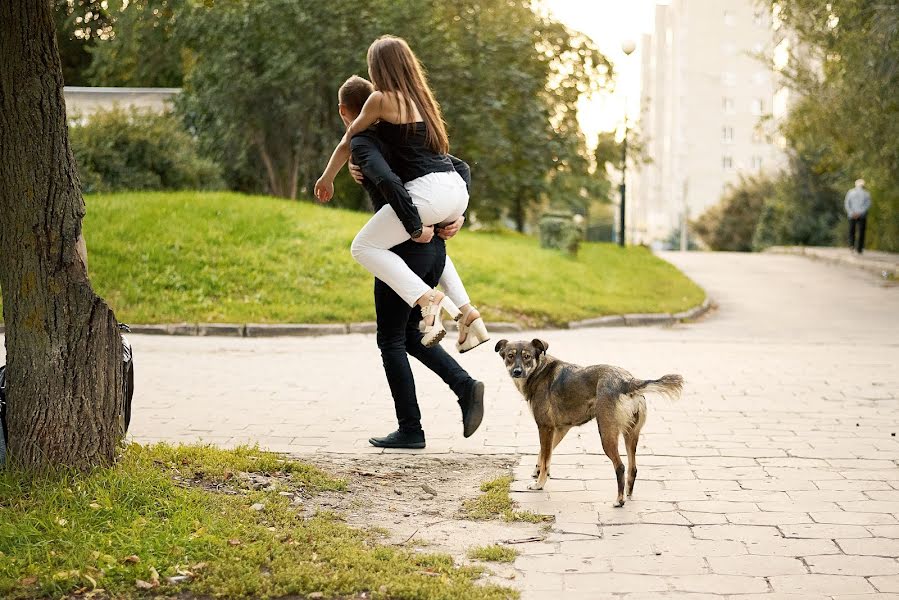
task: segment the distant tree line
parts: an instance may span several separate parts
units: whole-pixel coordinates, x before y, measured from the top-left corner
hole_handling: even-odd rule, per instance
[[[472,208],[481,220],[509,217],[522,229],[534,209],[551,204],[582,210],[597,201],[606,201],[610,187],[605,168],[596,169],[577,121],[577,99],[611,84],[612,65],[587,38],[534,11],[530,0],[391,0],[304,2],[289,0],[252,1],[146,0],[95,2],[87,0],[59,0],[57,18],[66,76],[69,84],[184,87],[177,109],[189,131],[197,137],[203,153],[220,164],[226,185],[234,189],[291,197],[306,196],[343,131],[336,110],[336,89],[349,74],[366,75],[366,47],[379,35],[389,33],[406,38],[425,65],[449,127],[452,152],[470,163],[473,170]],[[338,180],[336,205],[361,208],[365,202],[360,190],[345,177]]]
[[[841,245],[845,240],[846,217],[843,208],[843,197],[856,178],[865,178],[874,200],[868,221],[868,247],[899,252],[899,62],[899,3],[871,0],[764,0],[763,4],[771,6],[782,25],[779,33],[787,38],[791,57],[783,75],[792,91],[798,96],[779,132],[787,142],[788,166],[784,173],[764,179],[746,179],[724,196],[722,205],[707,212],[695,224],[699,234],[711,248],[734,250],[760,249],[774,244]]]

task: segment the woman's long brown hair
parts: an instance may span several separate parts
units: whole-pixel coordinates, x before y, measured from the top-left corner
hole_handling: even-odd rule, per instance
[[[383,92],[398,92],[403,98],[407,112],[413,112],[413,105],[418,108],[426,127],[426,142],[435,153],[444,154],[449,151],[449,141],[439,105],[428,86],[424,70],[404,39],[393,36],[382,36],[372,43],[367,54],[369,73],[377,89]]]

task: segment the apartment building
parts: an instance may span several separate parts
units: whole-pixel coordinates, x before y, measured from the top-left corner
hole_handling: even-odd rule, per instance
[[[656,6],[654,33],[642,37],[641,110],[637,127],[645,141],[652,162],[637,169],[629,177],[628,237],[631,242],[644,243],[667,239],[679,227],[684,216],[691,220],[719,201],[726,186],[738,180],[739,176],[779,167],[782,154],[773,140],[771,119],[776,83],[769,65],[760,58],[773,50],[774,36],[770,11],[754,0],[672,0],[669,4]]]

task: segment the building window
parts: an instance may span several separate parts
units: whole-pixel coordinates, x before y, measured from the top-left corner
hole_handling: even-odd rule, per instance
[[[752,159],[752,168],[755,170],[761,170],[763,162],[763,158],[760,156],[753,156]]]
[[[765,11],[761,10],[756,10],[754,13],[753,20],[755,25],[763,28],[766,24]]]
[[[734,139],[734,131],[733,127],[729,126],[723,126],[722,129],[722,141],[725,143],[733,143]]]
[[[731,26],[735,25],[736,21],[734,13],[732,10],[724,10],[724,22],[726,26]]]
[[[757,144],[764,143],[764,136],[763,132],[759,129],[754,129],[752,136],[752,142]]]
[[[736,74],[729,72],[723,72],[722,75],[722,81],[723,85],[728,86],[735,86],[737,81]]]
[[[753,115],[759,116],[763,114],[764,110],[764,99],[756,99],[752,100],[751,107],[751,111]]]
[[[725,170],[731,170],[733,167],[733,160],[732,156],[728,155],[724,155],[722,158],[722,168]]]
[[[733,98],[728,97],[724,97],[722,100],[722,109],[725,114],[733,114],[735,111],[735,103]]]

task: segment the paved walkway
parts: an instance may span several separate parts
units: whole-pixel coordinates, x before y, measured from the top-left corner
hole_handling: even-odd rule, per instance
[[[800,255],[826,262],[859,268],[878,274],[885,278],[899,276],[899,253],[866,250],[861,256],[847,248],[823,247],[779,246],[770,248],[766,251],[771,253]]]
[[[515,564],[524,599],[683,598],[794,599],[899,598],[899,440],[899,352],[899,290],[862,271],[814,262],[796,256],[675,253],[666,256],[707,289],[720,307],[699,323],[663,328],[621,328],[512,334],[547,339],[553,355],[579,363],[615,363],[646,379],[674,371],[688,381],[684,398],[676,403],[652,397],[638,455],[639,475],[633,502],[614,510],[615,477],[592,424],[571,432],[558,448],[545,491],[514,493],[521,505],[557,516],[554,532],[543,542],[519,545],[522,555]],[[225,444],[257,441],[273,449],[298,452],[371,453],[366,437],[391,430],[393,415],[373,335],[351,335],[312,339],[243,339],[134,336],[139,400],[134,409],[133,436],[140,441],[207,441]],[[526,408],[491,347],[462,356],[461,363],[488,385],[488,413],[480,433],[463,441],[457,405],[443,383],[416,367],[429,453],[522,453],[513,489],[524,490],[537,448],[536,430]]]

